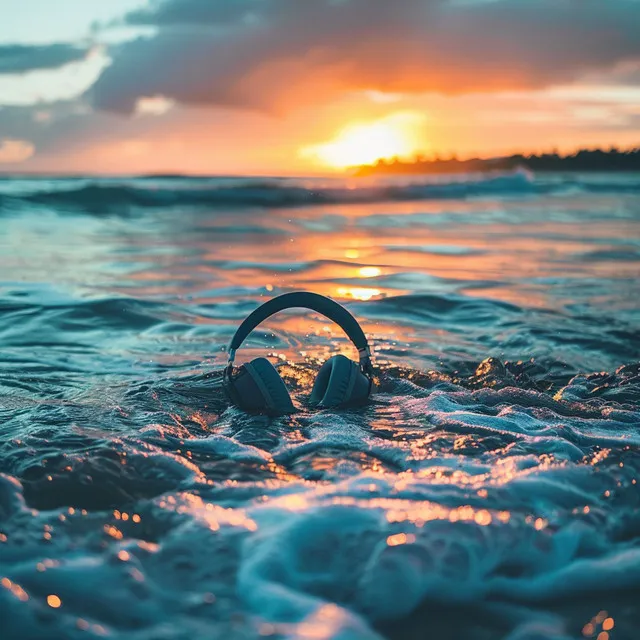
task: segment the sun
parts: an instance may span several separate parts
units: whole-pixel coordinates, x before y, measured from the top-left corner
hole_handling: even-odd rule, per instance
[[[406,154],[408,147],[404,134],[390,123],[379,123],[350,125],[344,128],[333,141],[316,147],[316,156],[325,163],[338,168],[372,163],[381,158],[386,158]]]
[[[344,127],[333,140],[326,143],[305,147],[301,151],[302,157],[312,157],[324,164],[337,169],[342,169],[353,166],[373,163],[380,159],[390,158],[396,156],[408,156],[416,152],[417,129],[424,119],[420,114],[410,112],[395,114],[374,122],[352,123]]]

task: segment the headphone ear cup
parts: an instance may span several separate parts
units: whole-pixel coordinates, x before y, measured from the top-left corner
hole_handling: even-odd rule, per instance
[[[258,358],[240,367],[239,373],[231,382],[238,406],[248,411],[263,412],[275,415],[280,415],[294,412],[295,410],[284,382],[271,362],[265,358]]]
[[[323,364],[318,373],[312,389],[310,399],[311,403],[324,407],[335,407],[343,404],[364,402],[369,395],[370,389],[370,381],[361,371],[359,365],[342,355],[332,357]]]

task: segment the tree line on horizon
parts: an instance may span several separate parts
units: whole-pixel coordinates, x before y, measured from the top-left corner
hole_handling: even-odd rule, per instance
[[[355,175],[392,174],[460,173],[496,171],[509,171],[522,168],[534,171],[560,172],[640,171],[640,147],[623,150],[612,147],[606,150],[600,149],[582,149],[570,154],[562,155],[556,152],[537,154],[515,154],[507,157],[459,159],[454,155],[448,158],[433,157],[428,159],[423,155],[418,155],[411,160],[403,160],[397,157],[386,159],[379,159],[375,164],[363,165],[351,168]]]

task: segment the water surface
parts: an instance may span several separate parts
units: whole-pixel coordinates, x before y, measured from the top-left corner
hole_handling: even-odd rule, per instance
[[[640,581],[640,304],[640,176],[536,176],[518,173],[380,181],[229,178],[1,179],[0,184],[0,609],[5,638],[322,638],[567,639],[632,640],[638,636]],[[219,384],[226,346],[242,318],[271,296],[303,288],[341,300],[361,322],[375,349],[380,389],[366,409],[311,411],[304,400],[320,363],[334,353],[356,354],[340,330],[313,312],[283,312],[256,331],[238,354],[240,361],[268,353],[278,362],[301,412],[281,419],[247,415],[228,404]]]

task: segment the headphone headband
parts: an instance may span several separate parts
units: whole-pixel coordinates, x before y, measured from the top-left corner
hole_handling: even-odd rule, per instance
[[[231,341],[228,351],[229,355],[228,368],[233,365],[236,351],[253,330],[269,317],[280,311],[291,308],[305,308],[320,313],[342,328],[358,350],[361,366],[368,374],[371,370],[371,354],[368,342],[358,322],[348,310],[336,302],[327,297],[311,292],[291,292],[276,297],[266,302],[256,309],[241,323]]]

